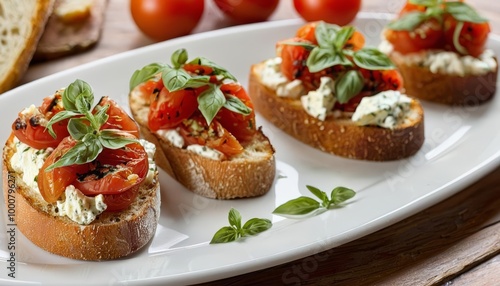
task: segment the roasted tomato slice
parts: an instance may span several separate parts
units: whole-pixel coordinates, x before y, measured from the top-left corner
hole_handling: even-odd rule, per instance
[[[441,25],[438,20],[434,19],[422,23],[413,31],[399,31],[387,29],[384,33],[385,37],[393,46],[394,50],[404,54],[416,52],[428,49],[440,49],[443,45],[444,34]]]
[[[148,163],[147,154],[142,146],[138,143],[131,143],[124,147],[116,150],[108,149],[104,149],[92,163],[89,163],[88,171],[84,173],[79,173],[73,185],[86,195],[108,194],[113,195],[123,193],[134,187],[139,185],[144,179],[148,171]]]
[[[444,22],[444,31],[445,35],[446,49],[454,51],[462,54],[466,54],[470,55],[474,57],[478,57],[484,51],[489,34],[491,30],[488,22],[478,23],[464,22],[459,34],[458,39],[459,44],[463,47],[464,50],[457,49],[455,45],[453,40],[458,21],[450,15],[446,15]]]
[[[61,95],[57,93],[53,96],[44,98],[42,105],[39,107],[28,110],[31,112],[20,112],[18,118],[12,123],[12,130],[15,136],[22,142],[36,149],[56,148],[63,138],[69,135],[67,128],[69,119],[64,120],[52,125],[54,131],[56,135],[55,138],[51,136],[45,126],[48,121],[57,113],[63,110],[60,103],[61,99]]]
[[[122,193],[113,195],[105,194],[103,195],[105,204],[107,205],[106,210],[107,211],[120,211],[126,208],[134,202],[139,192],[140,185],[137,185]]]
[[[172,92],[169,91],[164,87],[155,97],[151,99],[150,107],[148,115],[148,123],[149,127],[152,131],[156,131],[160,129],[168,129],[173,128],[180,124],[184,120],[190,117],[198,108],[197,97],[199,94],[196,89],[185,89]]]
[[[306,40],[312,43],[317,45],[318,43],[316,39],[315,33],[316,27],[319,22],[311,22],[304,25],[298,29],[296,33],[296,37]],[[362,33],[355,31],[354,33],[345,44],[344,48],[349,49],[356,51],[364,47],[365,43],[365,39]]]
[[[85,165],[74,165],[52,169],[51,171],[46,171],[47,168],[55,162],[78,142],[74,140],[69,136],[64,138],[54,151],[48,156],[41,169],[39,170],[37,182],[40,192],[45,201],[52,203],[57,201],[68,185],[72,184],[77,179],[77,174],[86,172],[88,167]]]
[[[222,92],[228,96],[234,96],[239,99],[248,107],[252,110],[249,115],[245,115],[231,111],[225,108],[222,108],[215,117],[218,122],[228,131],[242,144],[244,144],[252,139],[255,134],[256,130],[255,114],[252,101],[243,87],[237,83],[230,83],[226,84],[223,84],[220,88]]]
[[[204,117],[198,112],[188,120],[184,120],[179,126],[179,132],[187,145],[198,144],[217,150],[229,157],[243,153],[243,148],[239,141],[215,119],[211,123],[209,127]]]
[[[396,70],[368,70],[360,68],[359,70],[363,76],[365,81],[363,90],[366,91],[379,92],[389,90],[402,90],[403,86],[403,79],[400,73]]]
[[[101,129],[117,129],[125,131],[133,135],[137,138],[139,138],[139,130],[138,126],[134,120],[113,100],[108,97],[102,97],[97,106],[102,106],[109,105],[107,112],[109,117],[107,122],[102,125]]]

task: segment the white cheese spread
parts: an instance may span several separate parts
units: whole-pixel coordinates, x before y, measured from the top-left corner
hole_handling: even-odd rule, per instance
[[[304,108],[308,114],[322,121],[326,119],[327,114],[331,111],[336,101],[334,94],[334,81],[329,77],[321,77],[320,81],[320,85],[318,89],[308,92],[308,94],[301,97],[301,102]]]
[[[187,151],[193,152],[201,156],[215,160],[220,160],[225,156],[220,152],[212,148],[205,146],[195,144],[193,145],[188,145],[186,148]],[[184,148],[184,141],[182,137],[177,130],[173,129],[166,130],[159,130],[155,133],[160,136],[169,142],[176,147],[180,148]],[[196,125],[195,128],[196,130]]]
[[[16,151],[11,158],[10,164],[16,173],[22,174],[22,180],[26,183],[29,188],[37,190],[39,193],[38,189],[37,178],[39,171],[43,165],[45,160],[50,154],[53,150],[52,148],[44,149],[36,149],[29,146],[21,142],[15,137],[14,142],[16,147]]]
[[[157,135],[158,135],[163,138],[164,138],[176,147],[181,148],[183,148],[184,144],[184,141],[181,135],[174,129],[161,129],[156,131]]]
[[[303,89],[302,81],[297,79],[290,81],[281,73],[280,68],[281,63],[282,59],[280,57],[276,57],[265,61],[263,71],[262,69],[261,75],[262,83],[266,86],[276,91],[276,94],[281,97],[286,97],[297,98],[303,94],[304,88]]]
[[[359,125],[375,125],[386,128],[394,128],[405,119],[405,116],[410,108],[411,99],[405,95],[402,94],[398,91],[389,91],[381,92],[375,95],[363,98],[352,116],[352,120]]]
[[[148,164],[149,166],[147,175],[145,179],[145,183],[148,184],[152,183],[157,167],[154,160],[154,156],[156,151],[156,145],[148,141],[143,139],[139,139],[139,143],[143,146],[147,154],[148,158]]]
[[[477,58],[467,55],[462,56],[455,52],[439,50],[428,50],[404,55],[398,55],[406,64],[427,67],[431,72],[445,74],[462,76],[469,75],[482,75],[495,70],[497,67],[497,63],[494,57],[494,51],[487,49]],[[393,52],[393,47],[387,40],[383,40],[379,46],[379,49],[384,53],[389,54]]]
[[[66,216],[76,223],[83,225],[89,224],[96,219],[96,217],[104,211],[108,207],[104,202],[104,198],[102,194],[100,194],[94,197],[90,197],[86,196],[72,185],[66,187],[64,194],[61,199],[57,201],[58,212],[59,216]]]

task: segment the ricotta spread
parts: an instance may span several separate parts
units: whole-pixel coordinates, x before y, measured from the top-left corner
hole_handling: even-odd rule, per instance
[[[321,77],[320,81],[320,85],[318,89],[308,92],[308,94],[301,97],[301,102],[304,108],[308,114],[322,121],[326,119],[327,114],[331,111],[336,101],[334,94],[334,81],[329,77]]]
[[[14,138],[14,142],[16,149],[16,151],[11,158],[11,165],[15,172],[22,174],[22,180],[26,183],[29,188],[37,190],[39,193],[38,189],[37,178],[39,171],[43,165],[45,160],[50,154],[53,150],[52,148],[44,149],[36,149],[31,147],[26,144],[21,142],[16,138]]]
[[[154,161],[154,157],[156,150],[156,145],[148,141],[143,139],[139,139],[139,143],[143,146],[147,154],[148,158],[148,164],[149,166],[147,175],[145,179],[145,183],[148,184],[152,183],[154,178],[155,173],[157,169],[157,167]]]
[[[212,148],[202,145],[194,144],[186,146],[186,150],[197,154],[204,157],[215,160],[221,160],[225,156],[220,152]],[[160,130],[156,131],[156,134],[168,141],[176,147],[180,148],[184,148],[184,141],[182,137],[177,130],[173,129],[166,130]]]
[[[263,71],[262,69],[261,78],[264,85],[276,91],[276,94],[281,97],[285,97],[298,98],[303,94],[304,90],[301,80],[296,79],[290,82],[281,72],[280,67],[282,59],[280,57],[276,57],[265,61]]]
[[[462,76],[469,75],[482,75],[495,70],[497,67],[497,63],[494,57],[494,51],[487,49],[477,58],[467,55],[462,56],[455,52],[439,50],[429,50],[403,55],[400,56],[406,64],[427,67],[431,72],[445,74]],[[393,52],[393,46],[388,41],[384,40],[379,46],[379,49],[384,53],[389,54]]]
[[[405,95],[402,94],[398,91],[388,90],[390,91],[384,91],[372,96],[362,98],[351,119],[359,125],[376,125],[382,127],[391,129],[395,127],[403,121],[410,108],[411,99]]]
[[[94,221],[98,215],[102,213],[108,206],[104,203],[104,198],[102,194],[100,194],[94,197],[90,197],[86,196],[72,185],[66,187],[64,194],[61,199],[57,201],[58,213],[59,216],[66,216],[76,223],[83,225],[87,225]]]

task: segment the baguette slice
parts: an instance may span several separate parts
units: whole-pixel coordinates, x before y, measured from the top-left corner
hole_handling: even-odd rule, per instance
[[[128,209],[120,212],[105,212],[89,225],[79,225],[66,217],[58,216],[55,204],[49,204],[44,201],[39,192],[29,188],[22,179],[22,175],[12,170],[10,159],[16,151],[14,140],[14,135],[11,134],[4,147],[3,154],[3,179],[4,199],[8,208],[14,207],[9,205],[15,199],[15,222],[18,228],[28,239],[41,248],[49,252],[74,259],[87,260],[109,260],[127,256],[139,250],[149,242],[155,233],[160,213],[160,196],[158,172],[154,176],[152,183],[142,185],[136,200]],[[15,193],[8,194],[14,185]]]
[[[413,61],[408,61],[405,55],[395,52],[393,52],[388,55],[398,68],[404,80],[405,84],[406,93],[411,96],[423,100],[450,105],[468,105],[473,106],[490,100],[496,94],[496,88],[498,69],[498,63],[495,70],[481,75],[475,75],[471,74],[463,76],[440,73],[434,73],[427,67],[419,65]]]
[[[140,93],[139,88],[135,88],[129,95],[129,103],[132,115],[135,120],[139,125],[143,137],[157,146],[155,157],[156,164],[188,189],[199,195],[209,198],[220,199],[230,199],[259,196],[268,192],[273,184],[276,170],[274,150],[269,140],[259,129],[254,138],[245,148],[243,153],[228,160],[213,160],[174,146],[167,140],[148,129],[148,118],[149,104]]]
[[[419,150],[424,141],[424,116],[422,107],[416,99],[411,102],[411,119],[394,129],[390,129],[373,126],[358,126],[349,118],[342,118],[336,119],[329,115],[324,122],[309,115],[304,109],[299,99],[286,98],[277,96],[275,91],[266,86],[262,83],[261,72],[266,63],[262,62],[251,66],[249,81],[249,94],[257,111],[265,118],[279,128],[300,141],[325,152],[348,158],[375,161],[382,161],[395,160],[411,156]]]
[[[2,0],[0,3],[0,94],[16,86],[27,69],[35,51],[39,40],[44,30],[45,24],[52,11],[54,0]]]

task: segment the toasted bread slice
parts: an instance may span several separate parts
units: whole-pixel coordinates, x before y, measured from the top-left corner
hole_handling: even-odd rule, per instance
[[[299,99],[281,97],[277,96],[275,91],[262,83],[261,72],[265,64],[265,62],[252,65],[249,80],[249,94],[257,111],[266,119],[293,137],[313,147],[329,153],[348,158],[376,161],[384,161],[400,159],[413,155],[419,150],[424,141],[424,112],[418,100],[412,100],[410,119],[393,129],[384,128],[373,126],[358,126],[349,118],[335,118],[329,115],[324,122],[309,115],[303,107]]]
[[[273,147],[266,136],[259,129],[251,142],[245,146],[244,153],[226,160],[215,160],[207,158],[185,149],[174,146],[169,141],[155,133],[151,132],[148,127],[148,119],[149,103],[140,93],[137,87],[129,94],[129,102],[132,115],[140,127],[141,133],[146,140],[154,143],[158,147],[155,157],[156,164],[187,188],[195,193],[209,198],[220,199],[229,199],[260,196],[268,192],[273,184],[275,176],[275,160]]]
[[[393,52],[388,55],[396,65],[404,79],[406,92],[410,96],[424,100],[434,102],[450,105],[476,105],[490,100],[496,92],[496,88],[498,69],[498,63],[494,70],[483,74],[467,74],[463,75],[449,74],[438,72],[432,72],[429,67],[420,65],[416,62],[407,59],[408,56]]]
[[[158,175],[157,170],[151,183],[144,183],[141,187],[136,200],[128,209],[118,212],[103,212],[91,223],[87,225],[80,225],[66,217],[57,215],[57,205],[46,203],[39,192],[29,187],[22,179],[22,174],[16,173],[11,166],[11,158],[16,151],[13,134],[11,135],[4,146],[3,153],[3,182],[4,198],[7,208],[15,208],[15,222],[19,230],[31,241],[36,245],[49,252],[74,259],[87,260],[109,260],[127,256],[139,250],[149,242],[155,233],[160,213],[160,193]]]
[[[52,11],[54,0],[37,1],[31,0],[1,0],[0,6],[0,93],[8,90],[16,86],[27,69],[35,51],[39,40],[43,32],[48,18]]]

